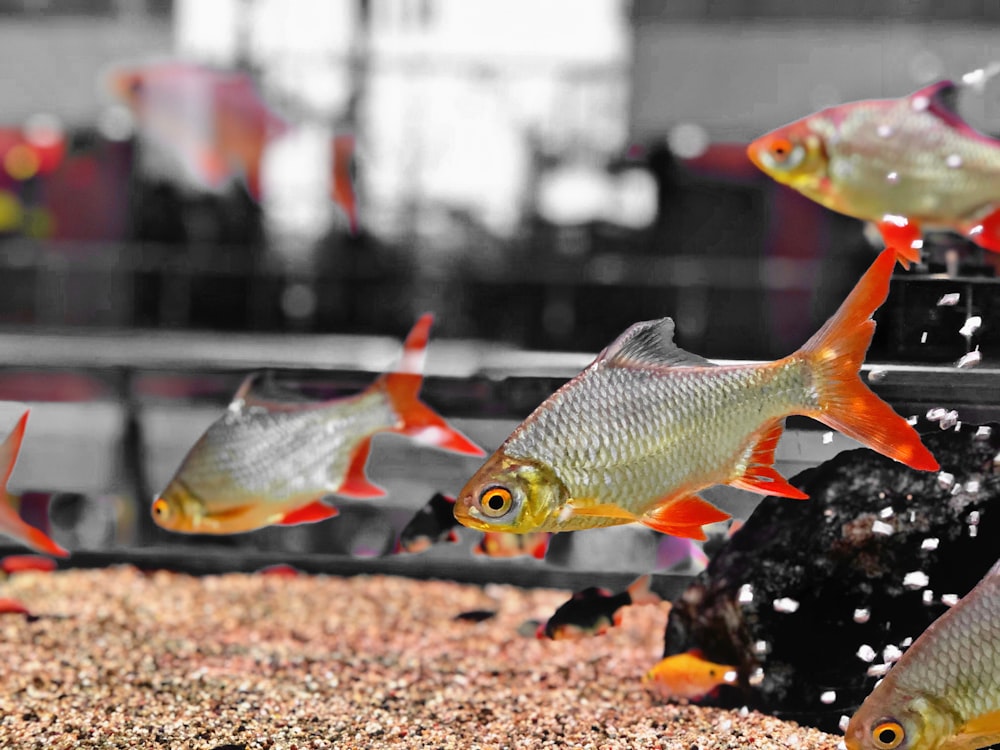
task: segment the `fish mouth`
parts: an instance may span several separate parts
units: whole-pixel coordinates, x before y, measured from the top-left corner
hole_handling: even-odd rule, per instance
[[[454,512],[454,516],[457,521],[464,526],[481,531],[497,531],[496,527],[485,520],[479,510],[467,499],[461,499],[455,503]]]

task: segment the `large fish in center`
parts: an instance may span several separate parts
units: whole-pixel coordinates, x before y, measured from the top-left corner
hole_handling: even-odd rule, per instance
[[[673,344],[673,321],[668,318],[635,324],[603,351],[591,365],[552,395],[525,420],[462,489],[455,506],[455,517],[466,526],[488,531],[566,531],[636,522],[675,536],[704,539],[702,525],[726,519],[728,515],[695,494],[715,484],[725,484],[763,494],[806,498],[774,470],[774,451],[788,414],[808,415],[887,456],[920,470],[937,470],[938,464],[912,427],[864,384],[858,374],[876,324],[870,318],[887,296],[894,263],[894,252],[888,249],[879,256],[834,316],[796,353],[774,362],[718,366]]]
[[[318,521],[334,516],[338,511],[319,499],[328,493],[357,498],[382,496],[384,492],[366,479],[365,468],[373,435],[382,432],[399,432],[431,445],[461,454],[482,455],[483,451],[417,398],[423,378],[420,374],[433,316],[423,315],[406,338],[401,367],[395,372],[385,374],[358,395],[322,402],[266,401],[251,395],[252,377],[245,380],[225,415],[214,423],[191,449],[166,489],[153,503],[152,512],[157,525],[178,532],[226,534],[247,531],[273,524],[288,525]]]

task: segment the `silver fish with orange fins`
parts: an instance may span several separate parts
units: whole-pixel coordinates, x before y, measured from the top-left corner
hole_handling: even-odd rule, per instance
[[[426,444],[465,455],[483,455],[483,451],[417,398],[422,382],[421,371],[433,317],[429,313],[420,318],[407,337],[399,370],[380,376],[371,386],[356,395],[322,402],[266,401],[251,395],[252,376],[243,383],[225,415],[211,425],[191,449],[167,487],[151,506],[155,523],[171,531],[218,534],[244,532],[270,525],[289,525],[318,521],[337,515],[337,510],[320,499],[328,493],[354,498],[380,497],[385,492],[367,479],[365,468],[373,435],[383,432],[402,433]]]
[[[455,506],[455,517],[466,526],[486,531],[566,531],[636,522],[675,536],[704,539],[703,525],[730,517],[696,493],[717,483],[761,493],[802,499],[807,496],[787,482],[773,467],[775,448],[789,414],[807,415],[914,469],[937,470],[938,464],[913,428],[870,390],[858,374],[876,324],[870,317],[887,297],[894,264],[894,253],[888,249],[879,256],[833,317],[797,353],[773,362],[718,366],[673,344],[673,322],[668,318],[633,325],[586,368],[544,402],[516,429],[461,490]]]
[[[972,750],[1000,743],[1000,580],[999,561],[970,592],[929,626],[903,654],[878,684],[849,721],[845,734],[845,744],[849,750]]]
[[[69,553],[40,529],[24,521],[15,506],[17,499],[8,493],[7,485],[18,456],[25,432],[29,411],[25,410],[12,431],[0,446],[0,534],[8,536],[36,551],[59,557],[68,557]]]
[[[1000,141],[976,131],[958,116],[955,104],[961,85],[943,80],[901,98],[855,101],[828,108],[781,127],[754,140],[748,147],[748,156],[764,173],[833,211],[876,223],[887,245],[895,248],[904,267],[921,258],[922,227],[943,228],[958,232],[984,248],[1000,253]]]

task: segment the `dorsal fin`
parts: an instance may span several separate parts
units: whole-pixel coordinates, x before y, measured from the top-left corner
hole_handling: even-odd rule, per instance
[[[630,327],[605,349],[598,359],[611,366],[625,366],[646,365],[688,367],[714,365],[710,361],[698,355],[692,354],[677,347],[673,340],[675,326],[672,318],[666,317],[661,319],[636,323]]]

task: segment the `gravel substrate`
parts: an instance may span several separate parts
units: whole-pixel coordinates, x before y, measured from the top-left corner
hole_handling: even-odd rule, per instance
[[[627,608],[622,626],[601,637],[572,642],[541,641],[517,634],[525,619],[545,617],[567,597],[567,592],[470,585],[379,576],[357,577],[232,575],[197,577],[124,568],[17,574],[0,586],[0,595],[20,598],[39,618],[0,615],[0,748],[189,748],[227,750],[259,748],[646,748],[720,750],[724,748],[835,749],[840,739],[760,714],[667,704],[642,686],[641,675],[659,658],[668,605]],[[459,611],[497,609],[497,616],[478,623],[454,620]]]

